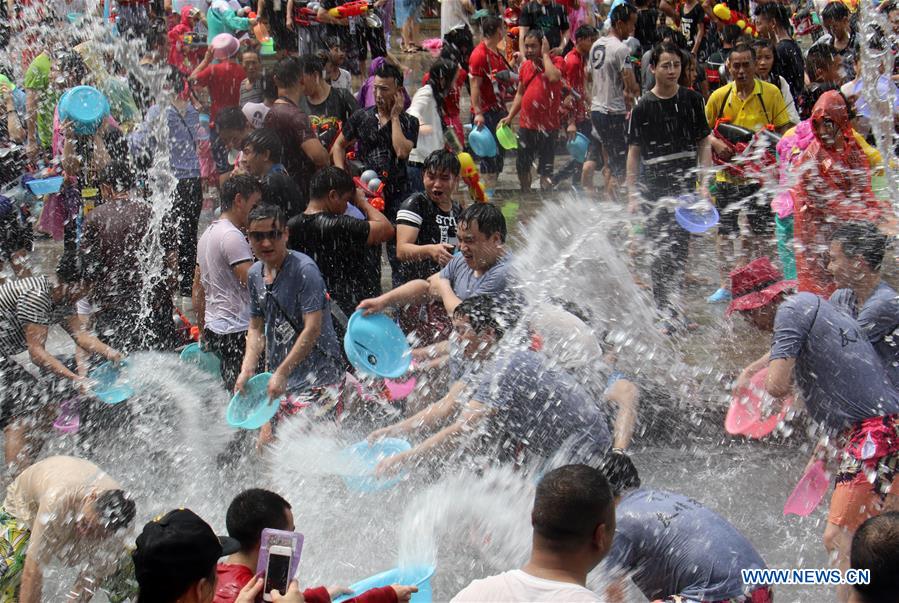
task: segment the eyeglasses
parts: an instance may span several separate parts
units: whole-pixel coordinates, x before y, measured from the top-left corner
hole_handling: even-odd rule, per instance
[[[268,239],[271,240],[275,240],[281,237],[284,231],[278,230],[273,230],[271,231],[251,231],[247,233],[249,238],[253,241],[258,243]]]

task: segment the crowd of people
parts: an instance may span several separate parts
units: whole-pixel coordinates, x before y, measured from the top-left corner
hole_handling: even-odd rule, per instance
[[[414,372],[439,378],[425,405],[372,428],[368,441],[400,436],[415,442],[411,449],[381,461],[374,473],[382,477],[447,458],[476,441],[493,463],[541,468],[532,514],[533,551],[525,567],[471,583],[454,598],[459,601],[625,601],[628,579],[651,601],[772,602],[772,585],[743,583],[741,570],[768,567],[749,539],[717,513],[684,494],[643,487],[628,452],[639,417],[640,385],[614,368],[614,357],[588,308],[557,297],[526,305],[497,194],[508,148],[498,133],[514,128],[516,182],[522,194],[574,189],[634,213],[642,224],[658,329],[675,340],[692,329],[682,297],[692,238],[677,219],[677,204],[717,208],[717,288],[707,299],[773,336],[770,351],[740,372],[735,390],[766,368],[765,390],[776,399],[798,396],[821,438],[810,462],[829,461],[837,478],[822,541],[838,567],[871,569],[871,584],[838,588],[840,601],[895,602],[899,520],[899,296],[880,276],[896,221],[893,206],[873,184],[897,151],[891,99],[898,91],[899,4],[880,2],[881,26],[862,27],[855,6],[829,1],[810,42],[795,39],[798,8],[782,2],[630,1],[441,2],[440,37],[419,84],[390,49],[394,36],[403,55],[420,53],[417,0],[281,2],[118,0],[107,28],[109,4],[72,3],[65,12],[25,3],[3,3],[0,138],[0,257],[12,269],[0,286],[0,418],[10,483],[0,517],[0,599],[40,602],[45,568],[54,559],[81,571],[71,597],[86,601],[104,577],[121,571],[122,552],[129,550],[140,602],[250,603],[264,584],[255,574],[264,529],[296,531],[289,502],[274,492],[253,488],[235,497],[227,512],[228,538],[219,538],[197,514],[181,508],[146,523],[132,548],[126,539],[140,511],[120,484],[90,461],[61,455],[38,459],[62,401],[90,405],[90,367],[137,352],[174,350],[194,339],[219,358],[224,390],[243,393],[251,377],[269,371],[268,397],[280,403],[275,417],[254,434],[261,453],[291,417],[338,423],[368,411],[342,344],[350,314],[387,312],[414,341]],[[87,125],[62,110],[62,98],[90,86],[110,109]],[[55,279],[39,274],[29,260],[37,236],[62,242]],[[300,590],[295,583],[272,601],[328,601],[345,592],[336,587]],[[394,585],[356,595],[366,603],[408,601],[416,586]],[[47,344],[52,326],[61,325],[77,346],[75,358],[59,358]],[[29,183],[59,176],[63,184],[36,204]],[[602,563],[609,587],[599,594],[586,588],[587,574]],[[588,150],[559,163],[558,148],[585,139]],[[199,231],[204,207],[216,210],[211,224]],[[486,134],[493,152],[469,142]],[[26,352],[37,374],[13,358]],[[139,49],[141,56],[123,59],[120,48]]]

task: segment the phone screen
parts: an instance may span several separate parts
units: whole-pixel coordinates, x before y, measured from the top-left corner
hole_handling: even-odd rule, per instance
[[[291,557],[288,555],[274,554],[270,554],[267,567],[264,591],[267,594],[276,589],[283,595],[286,591],[288,586]]]

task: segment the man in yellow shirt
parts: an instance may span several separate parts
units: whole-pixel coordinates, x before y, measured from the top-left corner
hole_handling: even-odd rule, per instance
[[[791,125],[785,102],[779,88],[771,84],[755,79],[756,65],[755,50],[748,44],[739,44],[734,47],[726,63],[732,82],[713,92],[706,105],[706,116],[710,127],[714,128],[718,120],[726,120],[731,124],[757,131],[771,124],[778,133],[786,131]],[[774,221],[768,197],[756,181],[735,177],[722,171],[717,174],[715,200],[721,218],[718,229],[718,256],[721,275],[721,287],[706,300],[710,303],[723,303],[731,300],[727,277],[733,258],[732,242],[739,236],[738,215],[745,207],[752,235],[741,247],[752,257],[761,257],[766,239],[773,238]],[[729,160],[733,153],[726,143],[716,137],[710,136],[712,150],[720,159]],[[728,243],[732,253],[726,253]]]

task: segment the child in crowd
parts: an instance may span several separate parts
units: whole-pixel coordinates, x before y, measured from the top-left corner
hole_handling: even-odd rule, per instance
[[[331,87],[352,91],[352,81],[350,72],[342,67],[346,58],[346,54],[340,44],[339,38],[331,36],[325,39],[326,51],[322,54],[325,60],[324,75],[325,80]]]

